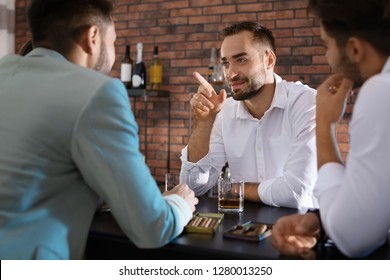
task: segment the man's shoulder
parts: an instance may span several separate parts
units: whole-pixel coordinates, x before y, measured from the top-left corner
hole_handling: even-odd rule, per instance
[[[298,81],[299,82],[294,82],[283,80],[281,83],[281,87],[285,92],[289,104],[296,104],[305,103],[309,106],[310,106],[316,102],[316,90]]]
[[[293,94],[316,94],[316,90],[305,84],[299,81],[294,81],[296,82],[284,80],[281,82],[288,93]]]
[[[281,98],[285,100],[285,107],[289,112],[294,113],[298,112],[302,113],[315,108],[316,102],[316,90],[300,82],[292,82],[284,80],[278,84],[277,91]]]
[[[36,48],[31,52],[27,55],[21,58],[21,63],[29,68],[34,68],[42,72],[42,74],[50,76],[51,75],[56,76],[60,74],[62,78],[61,80],[65,82],[70,81],[83,81],[84,84],[91,83],[104,83],[114,78],[112,78],[97,71],[97,70],[81,66],[74,63],[68,60],[61,54],[57,52],[50,49],[40,48]],[[80,83],[75,82],[76,85]]]
[[[100,90],[98,89],[117,87],[122,85],[121,81],[115,78],[109,76],[98,71],[93,69],[80,66],[67,61],[62,67],[58,69],[59,72],[63,71],[63,76],[66,77],[63,82],[68,84],[71,88],[72,86],[76,87],[85,88],[86,91],[94,92]]]
[[[85,82],[90,81],[99,81],[103,83],[107,82],[113,79],[113,78],[108,76],[93,69],[80,66],[68,61],[67,61],[62,64],[61,68],[57,69],[60,71],[61,69],[65,72],[69,71],[69,75],[73,78],[83,79]]]
[[[92,69],[81,67],[79,67],[78,72],[76,70],[74,74],[77,75],[85,81],[85,84],[89,83],[93,83],[97,86],[119,82],[121,82],[117,79],[109,76]]]

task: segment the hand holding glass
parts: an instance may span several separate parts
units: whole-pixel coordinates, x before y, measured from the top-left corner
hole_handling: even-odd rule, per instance
[[[166,173],[165,176],[165,191],[168,191],[180,184],[187,184],[188,182],[186,174],[181,176],[180,173]]]

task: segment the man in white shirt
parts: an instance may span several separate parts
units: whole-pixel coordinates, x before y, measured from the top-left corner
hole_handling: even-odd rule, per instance
[[[281,218],[273,228],[273,245],[284,254],[293,255],[312,254],[311,248],[327,234],[344,254],[351,257],[362,257],[369,254],[387,241],[390,227],[390,174],[389,170],[390,160],[390,113],[389,109],[390,99],[390,0],[310,0],[308,9],[321,20],[321,37],[327,48],[327,60],[336,74],[330,77],[318,88],[317,101],[317,144],[319,175],[315,190],[321,211]],[[350,150],[346,166],[340,158],[334,138],[336,123],[342,114],[345,101],[352,88],[352,79],[358,84],[364,83],[360,90],[350,125]]]
[[[182,151],[182,168],[180,173],[184,176],[189,174],[189,185],[197,195],[202,195],[215,185],[223,166],[228,162],[232,177],[243,179],[245,183],[245,199],[274,206],[296,208],[313,206],[312,193],[317,174],[315,143],[315,90],[299,83],[286,82],[274,73],[275,59],[275,41],[271,31],[256,23],[250,22],[241,22],[225,28],[222,33],[221,60],[225,78],[231,90],[232,98],[227,98],[224,89],[218,95],[210,84],[198,73],[193,73],[200,85],[197,92],[190,101],[196,118],[196,123],[188,144]]]

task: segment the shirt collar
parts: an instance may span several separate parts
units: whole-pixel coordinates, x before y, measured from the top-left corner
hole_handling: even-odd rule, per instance
[[[35,48],[25,56],[30,57],[39,57],[48,56],[56,59],[61,60],[67,61],[65,57],[56,51],[50,49],[40,47],[36,48]]]
[[[275,87],[274,96],[270,107],[267,111],[267,112],[272,110],[274,107],[283,109],[286,107],[287,103],[287,93],[284,86],[282,82],[282,78],[278,75],[274,73],[275,81]],[[238,104],[236,112],[236,117],[239,118],[253,118],[253,117],[249,112],[246,107],[243,101],[238,101]]]
[[[383,73],[388,72],[390,72],[390,56],[389,56],[386,63],[385,64],[381,72]]]
[[[287,106],[287,92],[286,92],[284,84],[282,83],[282,79],[279,75],[275,74],[274,73],[275,79],[275,90],[273,99],[270,107],[268,111],[274,108],[275,107],[283,109]]]

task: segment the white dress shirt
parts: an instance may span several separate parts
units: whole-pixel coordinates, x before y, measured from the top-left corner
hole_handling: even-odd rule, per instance
[[[223,165],[228,162],[232,177],[239,178],[247,182],[260,182],[258,192],[263,204],[296,208],[313,206],[312,192],[317,176],[315,133],[315,90],[299,83],[286,82],[275,74],[276,82],[275,94],[271,106],[260,120],[252,116],[247,110],[244,102],[228,98],[225,102],[223,108],[217,116],[211,133],[209,153],[195,164],[187,161],[187,146],[182,151],[182,174],[189,172],[189,185],[198,196],[205,193],[216,183]]]
[[[346,167],[337,163],[328,163],[322,166],[319,172],[318,181],[315,188],[315,194],[318,199],[321,210],[321,218],[325,230],[341,251],[348,256],[357,257],[367,255],[387,240],[390,223],[390,114],[389,106],[390,102],[390,57],[381,73],[372,77],[364,83],[359,93],[350,125],[350,148]]]

